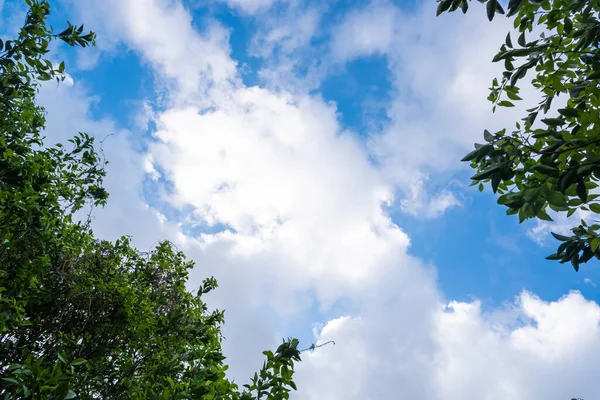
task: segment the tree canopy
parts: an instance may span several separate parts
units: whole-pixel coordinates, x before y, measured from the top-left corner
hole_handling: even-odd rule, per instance
[[[0,42],[0,395],[4,399],[155,399],[287,399],[296,386],[292,379],[294,363],[300,361],[297,339],[285,340],[275,352],[265,351],[266,359],[261,369],[242,390],[226,377],[227,366],[221,350],[223,311],[210,311],[201,297],[218,286],[214,278],[206,278],[197,293],[187,292],[185,284],[193,264],[169,242],[163,242],[147,253],[136,250],[127,237],[112,242],[96,239],[87,221],[79,221],[74,214],[85,206],[101,206],[107,202],[108,194],[102,185],[105,174],[103,157],[95,150],[93,138],[83,132],[72,138],[69,145],[46,146],[44,139],[45,111],[35,100],[42,81],[64,79],[64,63],[56,64],[46,58],[51,41],[60,40],[73,47],[94,46],[95,34],[70,23],[61,33],[55,33],[45,24],[51,8],[47,1],[25,0],[30,10],[17,38]]]
[[[489,184],[494,193],[499,193],[498,203],[507,207],[507,214],[518,215],[520,222],[532,218],[552,222],[550,210],[560,214],[581,216],[581,222],[573,222],[572,235],[552,234],[561,242],[555,253],[546,258],[564,263],[569,262],[577,272],[580,265],[594,258],[600,259],[600,225],[595,220],[595,215],[600,213],[598,182],[600,178],[600,50],[598,46],[600,39],[600,0],[510,0],[505,8],[499,0],[478,0],[483,3],[490,22],[499,13],[513,19],[516,36],[509,32],[493,61],[505,64],[502,76],[493,80],[488,99],[493,103],[493,107],[513,107],[522,100],[519,85],[529,79],[543,100],[531,107],[513,129],[507,127],[497,132],[484,131],[484,143],[475,144],[475,149],[464,157],[477,172],[471,179],[483,190],[484,184]],[[437,14],[459,10],[467,12],[470,0],[440,0]]]

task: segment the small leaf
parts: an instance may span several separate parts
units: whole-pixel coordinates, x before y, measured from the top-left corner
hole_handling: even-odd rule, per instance
[[[493,145],[485,145],[474,150],[461,159],[461,161],[465,161],[478,160],[482,159],[493,149]]]
[[[568,188],[574,183],[577,178],[577,173],[575,169],[571,168],[561,176],[560,175],[559,180],[560,192],[565,193]]]
[[[506,37],[505,41],[506,45],[510,48],[513,48],[512,42],[510,34],[510,32],[509,32]]]
[[[498,104],[498,106],[505,107],[514,107],[514,104],[512,102],[505,100],[504,101],[500,101]]]
[[[438,16],[449,9],[452,3],[452,0],[441,0],[439,4],[437,10],[436,16]]]
[[[517,101],[522,100],[522,98],[515,93],[507,91],[507,97],[512,100]]]
[[[526,76],[527,70],[527,68],[525,68],[525,64],[517,69],[515,73],[513,73],[511,78],[510,81],[510,86],[515,86],[516,82]]]
[[[550,204],[560,208],[565,208],[568,206],[564,195],[558,192],[554,191],[553,191],[548,194],[547,199]]]
[[[576,254],[572,259],[571,257],[571,263],[576,272],[580,271],[579,270],[579,258]]]
[[[567,16],[564,21],[564,31],[566,34],[570,34],[571,33],[573,28],[573,24],[571,20]]]
[[[492,21],[494,17],[495,11],[496,13],[497,0],[489,0],[487,3],[486,8],[487,6],[487,16],[490,22],[491,21]]]
[[[600,245],[600,238],[597,237],[593,239],[590,246],[592,251],[595,253]]]
[[[588,205],[592,212],[596,213],[600,214],[600,204],[598,203],[593,203]]]
[[[539,172],[545,175],[556,177],[560,174],[558,168],[544,164],[538,164],[531,168],[535,171]]]
[[[486,179],[490,177],[498,170],[505,167],[504,166],[503,164],[497,164],[493,166],[478,173],[471,177],[472,180],[481,180]]]
[[[569,108],[562,108],[557,110],[562,115],[566,117],[576,117],[579,115],[579,111],[577,109]]]
[[[587,201],[587,189],[583,180],[580,180],[577,185],[577,194],[583,203],[586,203]]]
[[[536,217],[542,220],[547,221],[553,221],[553,220],[544,210],[540,210],[536,215]]]
[[[542,119],[542,122],[549,126],[554,126],[552,127],[564,125],[566,123],[563,119],[559,118],[545,118],[547,119]]]
[[[487,142],[491,142],[495,139],[493,135],[486,129],[485,131],[484,129],[484,138]]]
[[[560,241],[569,241],[573,238],[569,237],[551,232],[551,233],[553,237]]]

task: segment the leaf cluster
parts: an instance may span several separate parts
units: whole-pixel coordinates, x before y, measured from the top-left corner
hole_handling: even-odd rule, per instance
[[[475,145],[475,149],[463,158],[478,172],[471,179],[482,191],[488,182],[494,193],[499,193],[498,203],[507,207],[507,214],[518,215],[520,222],[532,218],[551,221],[549,210],[570,216],[579,210],[595,214],[600,213],[598,182],[600,178],[600,47],[600,0],[509,0],[506,11],[497,0],[479,0],[485,4],[489,20],[499,13],[514,18],[513,25],[518,34],[516,42],[509,31],[493,62],[503,62],[504,71],[501,77],[493,80],[488,99],[495,107],[513,107],[521,100],[519,83],[530,73],[532,83],[543,99],[530,109],[510,132],[505,129],[493,133],[484,130],[484,143]],[[592,258],[600,258],[600,252],[594,239],[598,238],[596,225],[582,221],[572,232],[571,245],[563,246],[549,259],[558,259],[562,262],[570,261],[575,269]],[[469,0],[441,0],[438,12],[468,9]],[[553,107],[553,102],[562,95],[565,100],[561,108]],[[534,30],[542,32],[536,36]]]

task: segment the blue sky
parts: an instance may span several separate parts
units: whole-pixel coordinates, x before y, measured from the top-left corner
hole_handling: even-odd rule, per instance
[[[484,129],[512,125],[522,109],[493,113],[485,99],[488,85],[499,70],[489,61],[507,32],[508,22],[487,23],[483,10],[475,6],[467,16],[455,15],[435,18],[434,4],[415,1],[334,1],[326,3],[298,0],[114,0],[104,2],[52,0],[52,24],[58,28],[65,19],[84,24],[98,33],[98,47],[77,52],[58,45],[55,57],[66,59],[69,78],[61,87],[45,86],[39,96],[48,110],[48,140],[63,141],[78,130],[87,130],[101,140],[110,163],[107,185],[112,197],[107,208],[96,211],[96,234],[110,239],[128,233],[142,250],[162,239],[172,240],[197,262],[189,287],[211,273],[222,283],[210,304],[227,309],[224,346],[237,381],[259,366],[262,349],[274,346],[280,336],[298,336],[307,347],[314,341],[336,340],[336,346],[307,354],[299,370],[297,399],[397,398],[397,392],[429,399],[481,398],[500,399],[595,397],[600,387],[589,378],[600,357],[599,267],[592,261],[576,274],[570,267],[543,260],[555,246],[547,232],[569,226],[563,219],[554,225],[519,221],[505,215],[492,194],[468,187],[471,170],[459,161]],[[0,0],[0,36],[5,37],[17,27],[24,9],[21,1]]]

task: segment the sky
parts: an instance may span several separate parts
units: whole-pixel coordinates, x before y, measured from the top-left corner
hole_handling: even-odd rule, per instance
[[[475,2],[469,13],[435,17],[434,1],[195,0],[52,0],[52,24],[58,31],[66,19],[97,32],[97,47],[76,51],[56,43],[52,54],[56,61],[65,60],[68,77],[62,84],[48,83],[40,90],[40,102],[47,108],[47,144],[63,142],[81,130],[94,135],[108,161],[106,186],[111,195],[108,206],[94,211],[94,233],[110,240],[129,234],[138,248],[147,251],[160,240],[170,240],[196,262],[188,284],[191,291],[207,276],[216,276],[220,287],[206,299],[211,307],[225,310],[224,347],[233,380],[242,384],[262,365],[262,351],[276,347],[283,337],[299,337],[302,348],[332,340],[336,343],[305,352],[297,368],[295,400],[415,398],[437,400],[479,399],[492,400],[598,398],[600,393],[596,372],[600,365],[600,267],[590,261],[577,274],[568,266],[543,260],[555,245],[548,232],[564,230],[572,221],[519,223],[495,202],[495,195],[469,186],[472,171],[461,160],[484,131],[511,127],[527,106],[493,112],[486,99],[491,80],[502,72],[491,60],[511,26],[509,20],[486,21],[484,9]],[[0,38],[12,36],[24,18],[24,1],[0,0]],[[536,92],[525,89],[525,101],[536,102]]]

